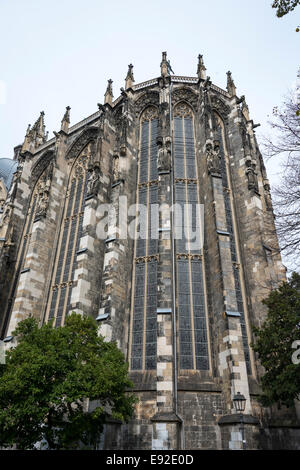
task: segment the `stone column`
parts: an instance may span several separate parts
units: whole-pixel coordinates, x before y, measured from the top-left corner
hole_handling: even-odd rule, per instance
[[[167,104],[162,100],[160,107],[160,117],[158,143],[159,148],[158,157],[158,203],[160,208],[158,230],[159,234],[158,247],[159,258],[158,264],[157,318],[157,412],[152,418],[153,428],[152,449],[159,450],[176,449],[180,448],[179,436],[181,420],[176,413],[176,397],[177,393],[175,352],[174,347],[174,327],[175,305],[173,305],[173,274],[172,261],[173,257],[172,238],[172,225],[170,208],[172,204],[172,182],[170,137],[165,135],[169,128],[169,116]],[[166,96],[163,89],[162,94]]]
[[[229,188],[224,187],[221,174],[211,173],[210,177],[212,189],[216,230],[218,242],[222,285],[223,285],[223,301],[224,305],[222,314],[224,318],[224,322],[222,322],[222,331],[219,341],[219,372],[225,383],[229,387],[224,391],[227,398],[227,405],[229,409],[232,405],[231,400],[235,393],[239,391],[244,394],[247,399],[247,411],[251,412],[251,406],[248,380],[244,349],[243,339],[240,320],[241,315],[237,298],[235,275],[234,270],[238,270],[239,266],[232,258],[232,249],[231,245],[236,243],[232,230],[228,226],[228,219],[225,212],[231,209],[225,205],[225,198],[224,191],[229,191]],[[227,206],[230,204],[227,198]],[[225,172],[226,170],[226,161],[225,163]],[[236,276],[239,276],[238,271]]]

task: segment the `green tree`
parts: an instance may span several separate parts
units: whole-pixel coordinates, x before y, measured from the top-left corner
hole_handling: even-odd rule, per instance
[[[133,386],[128,377],[128,366],[121,351],[117,347],[115,343],[107,342],[97,334],[96,320],[73,313],[67,319],[64,327],[54,328],[48,323],[39,328],[36,320],[32,317],[20,322],[14,333],[17,339],[17,346],[6,353],[6,365],[0,369],[0,446],[8,447],[14,444],[21,449],[32,449],[37,442],[46,440],[51,449],[77,448],[79,440],[86,445],[95,446],[108,415],[125,422],[132,416],[135,399],[127,390]],[[86,407],[88,397],[92,401],[93,409],[88,412]]]
[[[272,8],[276,8],[277,9],[276,14],[279,18],[284,16],[292,11],[300,4],[300,0],[274,0],[272,6]],[[299,32],[299,27],[297,27],[295,31]]]
[[[261,328],[254,328],[254,333],[257,338],[253,347],[258,354],[261,364],[265,369],[265,373],[261,379],[262,393],[260,400],[264,406],[268,406],[277,403],[280,408],[281,405],[292,406],[295,399],[300,399],[300,355],[299,351],[300,329],[300,275],[294,272],[291,278],[288,282],[284,282],[277,290],[272,291],[268,297],[262,302],[268,307],[268,313],[266,319]],[[293,348],[298,347],[298,352]]]

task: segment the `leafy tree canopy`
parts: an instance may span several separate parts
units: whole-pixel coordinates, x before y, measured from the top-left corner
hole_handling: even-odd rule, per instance
[[[277,17],[281,18],[292,11],[300,4],[300,0],[274,0],[272,6],[272,8],[276,8],[277,9],[276,13]],[[299,25],[296,29],[296,33],[300,31]]]
[[[277,9],[276,14],[279,18],[285,15],[294,10],[296,6],[300,4],[300,0],[274,0],[272,7]]]
[[[267,318],[261,328],[254,328],[254,332],[256,337],[256,342],[253,346],[254,350],[258,353],[261,363],[265,369],[265,373],[261,381],[263,391],[260,400],[264,406],[268,406],[277,403],[280,408],[281,405],[292,406],[295,399],[300,399],[300,352],[294,349],[296,344],[299,350],[299,345],[300,335],[300,275],[294,272],[290,281],[284,283],[276,290],[272,291],[268,297],[263,302],[268,308]],[[293,353],[298,359],[293,361]]]
[[[121,352],[114,343],[106,342],[97,333],[97,324],[93,319],[73,313],[67,319],[64,327],[54,328],[48,323],[39,328],[36,320],[32,317],[20,322],[14,334],[17,338],[17,346],[7,352],[5,365],[0,371],[0,446],[8,447],[15,444],[21,449],[32,449],[36,443],[45,439],[51,449],[75,448],[80,440],[85,445],[95,445],[98,440],[107,416],[126,421],[132,416],[135,398],[126,391],[133,386],[128,377],[128,367]],[[93,410],[87,411],[87,398],[94,402]]]

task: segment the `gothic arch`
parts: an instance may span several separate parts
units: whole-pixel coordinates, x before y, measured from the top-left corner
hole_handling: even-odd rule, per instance
[[[71,144],[66,153],[66,159],[69,160],[76,158],[82,151],[86,146],[88,143],[96,139],[98,132],[98,127],[94,126],[92,126],[83,130],[81,133],[72,144]]]
[[[31,174],[31,187],[34,188],[35,186],[42,174],[49,165],[54,161],[55,157],[55,153],[54,149],[52,149],[44,152],[37,161],[33,167]]]
[[[150,105],[158,107],[159,103],[159,93],[155,91],[147,91],[144,93],[136,100],[135,105],[136,117],[140,118],[145,109]]]
[[[173,91],[172,96],[172,101],[174,106],[175,106],[180,102],[186,102],[193,110],[193,111],[197,110],[198,104],[198,95],[193,91],[189,88],[185,86],[182,87],[178,88],[177,88]]]
[[[189,103],[184,100],[181,100],[175,104],[173,111],[173,115],[174,117],[178,116],[183,117],[189,117],[193,118],[194,114],[194,112],[193,108]]]
[[[220,117],[224,124],[226,124],[228,119],[228,116],[230,112],[230,108],[222,99],[215,95],[212,95],[211,100],[212,111],[213,110]]]
[[[157,106],[150,104],[149,104],[141,112],[139,117],[141,122],[146,121],[150,121],[158,118],[158,110]]]
[[[71,308],[71,300],[72,288],[75,277],[75,271],[77,263],[77,253],[83,229],[83,219],[85,200],[88,191],[90,162],[93,151],[90,147],[95,140],[93,134],[85,133],[79,143],[76,149],[81,148],[80,154],[74,152],[74,160],[69,162],[72,163],[66,188],[63,212],[63,216],[57,243],[57,250],[52,273],[50,288],[48,292],[48,300],[45,315],[45,321],[54,320],[54,325],[59,326],[64,323],[66,317]]]

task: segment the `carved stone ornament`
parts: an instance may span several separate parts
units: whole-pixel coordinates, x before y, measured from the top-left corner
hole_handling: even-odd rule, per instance
[[[159,93],[157,92],[151,91],[147,91],[140,96],[135,103],[135,108],[136,116],[139,117],[144,109],[148,106],[152,105],[154,107],[159,105]]]
[[[66,158],[67,160],[76,158],[87,145],[88,143],[96,138],[98,134],[98,127],[90,127],[85,130],[82,133],[69,148],[66,154]]]
[[[250,138],[246,128],[241,122],[239,127],[243,145],[245,156],[250,155],[251,152],[250,147]]]
[[[75,177],[78,178],[82,177],[83,175],[87,170],[90,163],[89,157],[88,154],[88,148],[87,148],[83,150],[81,154],[77,159],[75,164],[74,171]]]
[[[174,90],[172,94],[172,101],[175,106],[181,101],[184,101],[188,103],[192,108],[196,110],[198,105],[198,95],[193,91],[189,88],[185,87],[181,87]]]
[[[87,196],[96,195],[97,195],[99,190],[100,184],[100,170],[99,166],[95,166],[91,168],[89,168],[87,186]]]
[[[272,210],[272,202],[270,188],[269,180],[268,179],[264,179],[263,181],[264,191],[265,201],[267,210]]]
[[[224,101],[217,96],[216,95],[212,95],[211,98],[211,103],[212,109],[216,111],[224,120],[227,120],[228,115],[230,112],[230,107],[224,103]]]
[[[141,122],[148,121],[150,121],[158,118],[158,109],[154,106],[148,106],[144,111],[141,117]]]
[[[113,158],[113,181],[118,181],[119,179],[119,158],[118,154],[115,153],[114,157]]]
[[[169,111],[169,107],[168,103],[164,102],[162,102],[159,107],[158,123],[157,130],[157,145],[161,144],[162,146],[163,141],[163,137],[166,136],[170,135],[170,126]]]
[[[257,172],[256,174],[255,168],[256,170],[256,165],[255,161],[250,158],[246,160],[246,174],[248,182],[248,188],[249,190],[253,190],[258,193],[259,192],[258,187]]]
[[[192,118],[193,116],[193,112],[190,106],[184,102],[181,102],[177,104],[174,109],[174,117],[188,117]]]
[[[163,139],[163,144],[159,143],[158,158],[158,172],[160,173],[169,172],[171,169],[171,141],[170,137],[165,137],[167,138]]]
[[[45,191],[39,195],[39,197],[38,204],[36,214],[37,217],[45,217],[46,215],[49,202],[49,193]]]
[[[218,140],[215,140],[213,143],[209,141],[206,145],[206,149],[207,165],[209,174],[216,174],[220,175],[221,171],[221,163],[220,148],[220,144]]]
[[[44,153],[43,153],[36,163],[32,170],[31,175],[31,180],[33,185],[35,185],[38,179],[49,165],[51,161],[55,161],[54,160],[55,155],[54,150],[48,150]]]
[[[53,162],[52,162],[42,176],[37,186],[38,199],[37,204],[36,217],[46,217],[46,215],[49,203],[49,199],[51,184],[53,173]]]

